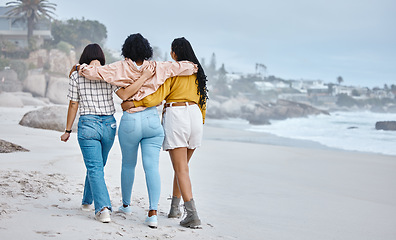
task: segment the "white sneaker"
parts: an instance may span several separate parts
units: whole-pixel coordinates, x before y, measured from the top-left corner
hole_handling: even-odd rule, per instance
[[[84,211],[88,212],[92,210],[91,205],[87,204],[83,204],[82,206],[81,204],[81,210]]]
[[[157,228],[158,226],[158,222],[157,215],[152,215],[151,217],[147,217],[145,221],[146,224],[151,228]]]
[[[105,208],[103,209],[97,213],[96,214],[96,219],[101,222],[103,223],[107,223],[111,222],[110,215],[110,210],[107,208]]]

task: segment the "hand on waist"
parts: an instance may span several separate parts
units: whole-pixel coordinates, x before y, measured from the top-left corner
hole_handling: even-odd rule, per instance
[[[122,110],[125,111],[131,108],[134,108],[135,106],[133,102],[134,101],[130,101],[126,100],[127,101],[123,101],[121,104]]]

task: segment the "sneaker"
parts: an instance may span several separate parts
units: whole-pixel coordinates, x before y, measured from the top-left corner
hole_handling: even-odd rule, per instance
[[[119,212],[129,215],[133,214],[132,213],[132,211],[131,206],[123,207],[125,206],[121,205],[118,210]]]
[[[84,211],[88,212],[92,210],[91,207],[91,205],[89,204],[82,204],[81,206],[81,210]]]
[[[96,219],[101,222],[103,223],[107,223],[111,222],[110,215],[110,210],[107,208],[105,208],[103,209],[97,213],[96,214]]]
[[[151,217],[147,217],[145,221],[146,224],[151,228],[157,228],[158,226],[158,222],[157,215],[152,215]]]

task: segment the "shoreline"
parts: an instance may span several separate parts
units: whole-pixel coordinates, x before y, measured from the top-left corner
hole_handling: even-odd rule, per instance
[[[360,153],[376,154],[396,157],[396,154],[392,153],[387,153],[375,151],[366,151],[358,149],[347,149],[335,146],[328,146],[318,141],[312,140],[280,136],[273,133],[267,132],[265,130],[261,131],[256,131],[249,128],[260,126],[261,125],[250,125],[246,120],[237,118],[235,119],[208,119],[204,126],[209,131],[204,131],[204,139],[213,140],[251,143],[266,144],[276,146],[300,147],[310,149],[325,149],[330,150],[351,152]],[[217,135],[211,134],[211,129],[214,128],[223,129],[221,136]],[[287,119],[279,121],[286,121]]]
[[[341,149],[329,147],[317,142],[309,140],[303,140],[299,139],[289,138],[278,136],[274,134],[263,132],[257,132],[249,130],[236,129],[218,126],[216,126],[209,124],[205,127],[206,123],[204,126],[204,134],[203,139],[207,140],[228,141],[248,143],[252,143],[269,145],[291,147],[303,148],[326,149],[332,150],[349,151]],[[212,130],[216,129],[216,131]]]

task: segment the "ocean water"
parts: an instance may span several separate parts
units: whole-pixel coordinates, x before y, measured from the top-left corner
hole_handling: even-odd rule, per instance
[[[308,140],[316,142],[329,147],[348,150],[377,153],[396,156],[396,131],[391,131],[375,130],[375,123],[378,121],[396,121],[396,114],[384,113],[362,112],[332,112],[331,115],[326,115],[310,116],[306,118],[297,118],[275,121],[271,121],[271,125],[250,125],[247,121],[238,119],[227,120],[224,123],[226,127],[243,129],[247,131],[266,132],[277,136],[294,139]]]

